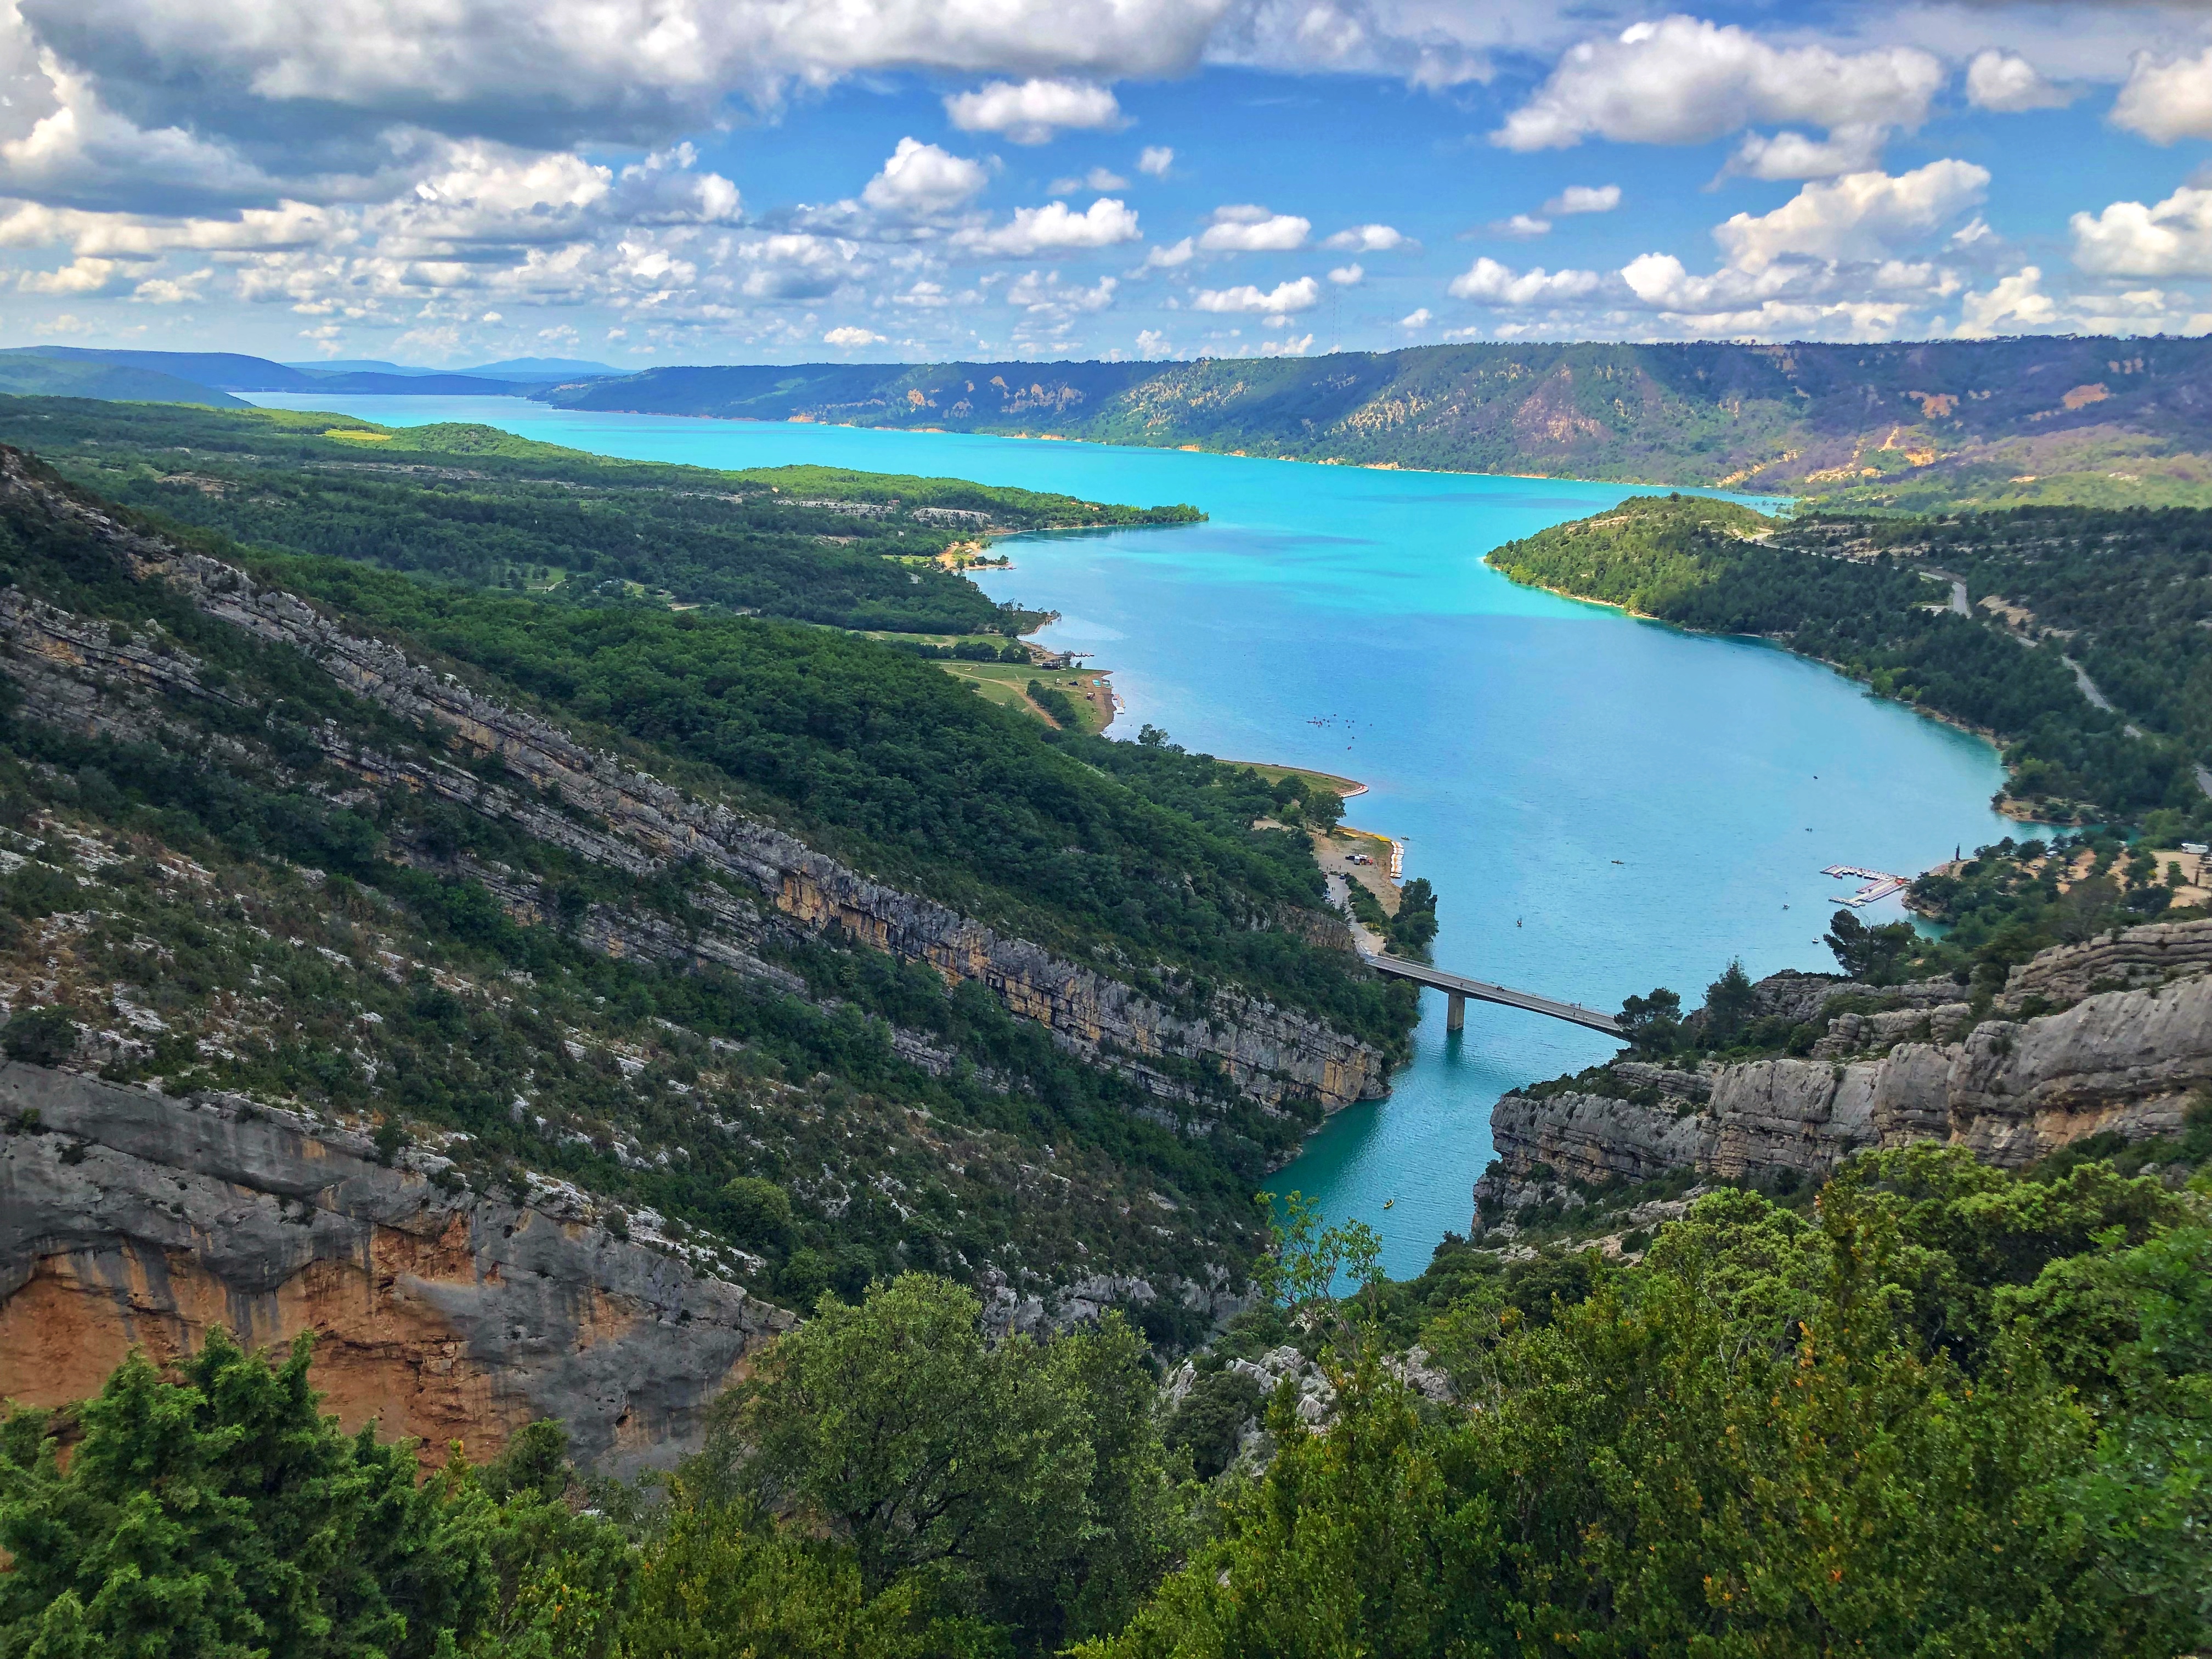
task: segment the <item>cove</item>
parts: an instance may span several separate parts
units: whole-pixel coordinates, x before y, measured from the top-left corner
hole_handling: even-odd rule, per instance
[[[1097,653],[1128,706],[1117,736],[1155,722],[1190,749],[1348,774],[1370,787],[1349,804],[1346,821],[1405,841],[1407,876],[1427,876],[1442,896],[1436,962],[1471,975],[1601,1007],[1663,984],[1692,1002],[1734,955],[1753,973],[1833,967],[1820,939],[1838,884],[1819,872],[1836,861],[1908,872],[2020,829],[1989,809],[2002,769],[1987,744],[1869,696],[1834,672],[1758,641],[1705,638],[1514,585],[1481,562],[1492,546],[1642,493],[1621,485],[1345,468],[1088,444],[552,410],[513,398],[267,397],[253,401],[393,424],[476,420],[530,437],[630,459],[732,466],[811,463],[981,480],[1145,505],[1187,501],[1212,515],[1206,523],[1170,529],[1033,536],[1000,544],[1015,568],[980,577],[992,596],[1060,612],[1044,641]],[[1418,1273],[1445,1231],[1468,1229],[1472,1183],[1490,1160],[1489,1111],[1505,1090],[1596,1063],[1615,1048],[1600,1035],[1501,1007],[1470,1004],[1464,1033],[1445,1036],[1442,995],[1427,992],[1413,1057],[1387,1099],[1341,1110],[1270,1185],[1317,1198],[1325,1218],[1358,1218],[1378,1229],[1392,1275]]]

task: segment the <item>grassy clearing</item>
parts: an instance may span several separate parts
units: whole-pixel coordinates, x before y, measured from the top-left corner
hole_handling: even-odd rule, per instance
[[[1297,777],[1310,789],[1327,789],[1346,798],[1366,793],[1367,785],[1346,777],[1306,769],[1224,758],[1222,763],[1238,768],[1249,767],[1271,785],[1285,777]]]
[[[1074,703],[1087,734],[1100,734],[1112,723],[1112,696],[1106,673],[1095,670],[1049,671],[1023,665],[949,660],[936,664],[944,671],[971,684],[988,700],[1047,720],[1046,714],[1027,695],[1026,687],[1032,679],[1065,693]]]

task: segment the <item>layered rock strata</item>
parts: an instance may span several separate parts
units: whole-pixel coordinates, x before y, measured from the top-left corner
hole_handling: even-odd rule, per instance
[[[1577,1182],[1648,1179],[1680,1167],[1727,1179],[1787,1169],[1820,1177],[1856,1150],[1932,1139],[1963,1146],[1993,1164],[2020,1168],[2079,1138],[2111,1130],[2134,1140],[2176,1132],[2193,1094],[2212,1083],[2212,976],[2199,975],[2151,988],[2099,993],[2060,1012],[2023,1020],[1989,1019],[1949,1041],[1898,1041],[1877,1056],[1848,1060],[1778,1058],[1706,1069],[1707,1098],[1623,1098],[1588,1091],[1506,1095],[1491,1123],[1499,1164],[1476,1189],[1483,1215],[1498,1214],[1516,1185],[1552,1178]],[[1899,1012],[1913,1024],[1955,1024],[1948,1004]],[[2067,963],[2047,963],[2039,982],[2056,982]]]
[[[2098,992],[2158,984],[2212,970],[2212,918],[2172,923],[2149,923],[2043,952],[2013,969],[1997,1003],[2002,1012],[2017,1012],[2033,998],[2047,1006],[2070,1003]]]
[[[31,477],[22,456],[0,452],[0,488],[108,542],[143,580],[160,580],[188,594],[201,609],[263,640],[296,648],[349,690],[413,724],[445,732],[479,755],[497,755],[518,786],[489,783],[458,765],[399,760],[355,746],[332,728],[324,733],[326,758],[375,785],[401,784],[513,822],[532,835],[636,876],[687,863],[708,878],[694,895],[713,914],[692,953],[738,971],[776,976],[753,954],[766,928],[837,933],[903,958],[927,962],[949,982],[980,981],[1015,1015],[1044,1024],[1061,1047],[1129,1077],[1157,1096],[1191,1103],[1200,1095],[1165,1061],[1192,1061],[1218,1073],[1237,1093],[1266,1108],[1309,1099],[1328,1109],[1388,1092],[1382,1051],[1302,1012],[1229,990],[1217,990],[1204,1016],[1183,1017],[1117,979],[853,870],[773,825],[691,796],[608,752],[586,747],[550,721],[474,690],[382,641],[349,633],[289,592],[260,586],[238,568],[138,532]],[[159,721],[150,693],[216,697],[188,654],[157,641],[116,638],[106,625],[11,593],[0,597],[1,666],[25,685],[28,713],[88,729],[139,736]]]
[[[700,1442],[708,1406],[792,1316],[688,1265],[676,1249],[623,1240],[554,1200],[518,1206],[434,1180],[444,1161],[408,1153],[413,1169],[381,1166],[364,1136],[240,1102],[191,1103],[10,1062],[0,1068],[0,1398],[46,1406],[88,1396],[134,1346],[162,1361],[196,1349],[211,1324],[222,1323],[250,1346],[285,1342],[304,1329],[317,1334],[313,1379],[349,1430],[375,1419],[384,1434],[418,1437],[430,1459],[459,1439],[473,1459],[492,1455],[520,1425],[544,1416],[567,1423],[580,1459],[612,1474],[666,1462]]]

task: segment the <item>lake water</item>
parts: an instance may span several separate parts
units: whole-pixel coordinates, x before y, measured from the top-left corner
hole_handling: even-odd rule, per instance
[[[2002,769],[1986,744],[1868,696],[1834,673],[1757,642],[1698,637],[1513,585],[1481,562],[1498,543],[1608,507],[1632,491],[1622,486],[1333,467],[1086,444],[556,410],[511,399],[268,397],[256,401],[398,424],[467,418],[578,448],[637,459],[732,466],[812,462],[1073,492],[1091,500],[1198,505],[1210,521],[1173,529],[1035,536],[1003,544],[1017,568],[981,579],[992,595],[1062,613],[1044,641],[1097,653],[1128,706],[1118,734],[1151,720],[1194,750],[1320,769],[1366,781],[1346,820],[1405,842],[1407,876],[1427,876],[1442,895],[1436,962],[1472,975],[1601,1007],[1664,984],[1692,1003],[1733,955],[1755,976],[1784,968],[1833,969],[1819,940],[1838,882],[1819,872],[1837,861],[1908,873],[2018,829],[1989,809]],[[1468,1227],[1471,1185],[1490,1160],[1489,1112],[1506,1089],[1596,1063],[1616,1046],[1597,1034],[1515,1011],[1470,1003],[1463,1035],[1445,1036],[1442,994],[1427,992],[1413,1057],[1387,1099],[1340,1111],[1273,1184],[1317,1197],[1329,1219],[1354,1216],[1378,1228],[1391,1273],[1418,1273],[1444,1232]]]

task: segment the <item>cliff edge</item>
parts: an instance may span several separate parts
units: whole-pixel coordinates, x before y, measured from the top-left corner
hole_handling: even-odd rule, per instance
[[[678,1245],[617,1238],[552,1184],[520,1205],[467,1189],[435,1156],[408,1152],[387,1167],[365,1135],[246,1102],[179,1099],[9,1061],[0,1073],[0,1398],[46,1407],[88,1396],[134,1345],[160,1360],[196,1349],[210,1324],[222,1323],[251,1346],[316,1333],[314,1381],[349,1430],[375,1419],[384,1434],[418,1437],[432,1458],[458,1438],[480,1461],[532,1419],[556,1417],[568,1425],[579,1461],[614,1474],[668,1462],[701,1440],[707,1409],[761,1343],[793,1323],[792,1315],[687,1265]]]
[[[2080,1139],[2112,1133],[2131,1143],[2179,1132],[2191,1100],[2212,1079],[2212,921],[2145,925],[2043,952],[2012,970],[2005,987],[1981,1015],[1946,981],[1880,991],[1844,981],[1781,975],[1757,988],[1766,1001],[1784,993],[1801,1004],[1889,1000],[1893,1007],[1821,1013],[1825,1030],[1808,1054],[1678,1069],[1624,1059],[1578,1079],[1505,1095],[1492,1117],[1498,1160],[1475,1188],[1478,1229],[1510,1224],[1513,1212],[1570,1199],[1572,1187],[1649,1181],[1679,1170],[1726,1181],[1786,1175],[1818,1181],[1856,1151],[1931,1139],[1963,1146],[1991,1164],[2022,1168]]]

